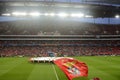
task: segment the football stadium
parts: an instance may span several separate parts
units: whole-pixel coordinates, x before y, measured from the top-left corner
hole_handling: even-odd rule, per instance
[[[120,0],[0,0],[0,80],[120,80]]]

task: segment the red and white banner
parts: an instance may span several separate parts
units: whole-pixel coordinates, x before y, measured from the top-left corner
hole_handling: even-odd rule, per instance
[[[72,80],[73,78],[80,77],[87,77],[88,75],[88,69],[87,65],[83,62],[81,62],[73,58],[69,58],[61,57],[62,58],[58,58],[54,59],[54,63],[65,73],[68,78],[68,80]]]

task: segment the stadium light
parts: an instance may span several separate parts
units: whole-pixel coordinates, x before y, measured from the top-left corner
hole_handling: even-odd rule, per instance
[[[116,15],[115,18],[120,18],[120,16],[118,15]]]
[[[93,16],[89,15],[85,15],[86,18],[93,18]]]
[[[11,14],[9,13],[3,13],[2,16],[11,16]]]
[[[62,18],[66,17],[70,17],[69,16],[78,18],[85,17],[94,17],[89,15],[85,15],[82,13],[74,13],[70,14],[63,12],[57,14],[55,13],[46,13],[32,12],[28,13],[24,12],[14,12],[12,13],[11,14],[11,15],[16,16],[28,16],[26,15],[31,16],[41,16],[39,15],[44,16],[53,16],[64,17]],[[8,14],[3,14],[6,15],[10,15]]]
[[[71,17],[84,17],[84,14],[82,13],[79,13],[75,14],[71,14]]]
[[[42,14],[38,12],[32,12],[28,14],[31,16],[40,16]]]
[[[66,13],[61,13],[57,14],[59,17],[65,17],[70,16]]]
[[[49,15],[51,16],[55,16],[55,13],[50,13]]]
[[[50,14],[46,13],[43,15],[47,16]]]
[[[12,15],[17,16],[26,16],[28,14],[25,12],[13,12]]]

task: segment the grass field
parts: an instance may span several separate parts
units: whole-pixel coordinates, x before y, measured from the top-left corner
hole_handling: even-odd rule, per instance
[[[36,64],[28,62],[28,58],[24,57],[25,58],[20,58],[16,57],[12,58],[8,57],[10,58],[0,58],[0,80],[67,80],[67,79],[63,72],[55,65],[51,63],[34,63]],[[100,56],[83,56],[81,57],[75,57],[73,58],[79,59],[79,60],[84,62],[88,65],[89,71],[89,73],[88,78],[77,78],[73,80],[90,80],[94,77],[98,77],[102,80],[120,80],[120,57],[118,56],[106,56],[108,57]]]

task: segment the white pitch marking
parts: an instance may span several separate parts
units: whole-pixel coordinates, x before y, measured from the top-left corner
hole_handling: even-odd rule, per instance
[[[56,70],[53,64],[52,65],[54,70],[55,76],[56,74],[56,79],[59,80],[59,78],[57,74]]]

